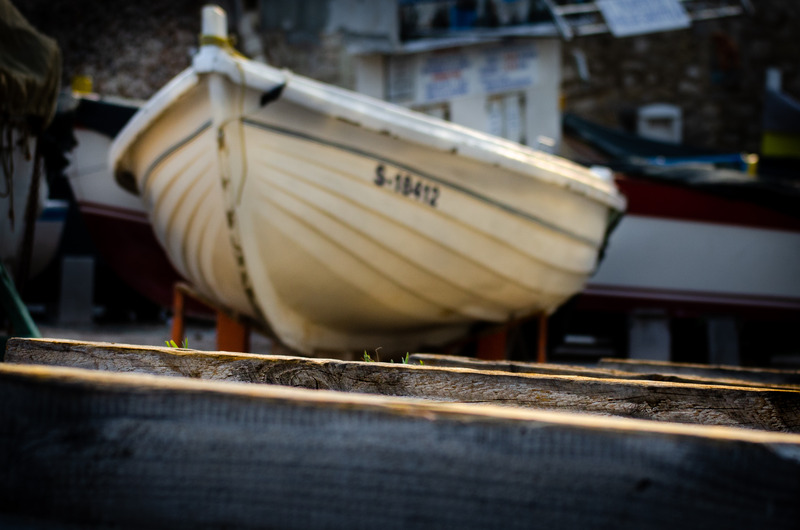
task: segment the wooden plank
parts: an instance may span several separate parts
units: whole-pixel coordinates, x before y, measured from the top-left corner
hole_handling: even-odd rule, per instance
[[[731,366],[665,362],[606,358],[599,361],[599,367],[642,373],[642,372],[681,375],[687,375],[711,378],[722,378],[737,379],[766,384],[783,385],[800,385],[800,370],[788,370]]]
[[[610,418],[499,407],[441,403],[387,397],[92,371],[70,368],[2,364],[0,374],[0,521],[38,528],[287,528],[379,528],[383,530],[415,528],[509,529],[537,527],[580,528],[607,526],[618,529],[795,528],[800,515],[800,435]]]
[[[666,373],[655,373],[644,368],[639,372],[612,368],[607,365],[600,367],[592,367],[535,362],[503,361],[488,361],[460,356],[433,354],[418,354],[409,355],[409,360],[416,364],[423,362],[426,366],[455,367],[516,373],[532,373],[556,375],[567,375],[608,379],[648,380],[698,384],[782,389],[800,391],[800,385],[770,383],[766,382],[756,382],[740,379],[720,377],[684,375],[674,375]]]
[[[383,363],[370,363],[293,357],[194,351],[168,348],[44,339],[13,339],[8,345],[7,360],[14,363],[56,365],[125,372],[135,372],[216,380],[272,384],[317,389],[411,397],[467,403],[497,404],[529,408],[574,411],[675,422],[733,426],[787,432],[800,432],[800,392],[793,391],[646,381],[615,380],[569,376],[488,372],[458,368],[443,368]]]

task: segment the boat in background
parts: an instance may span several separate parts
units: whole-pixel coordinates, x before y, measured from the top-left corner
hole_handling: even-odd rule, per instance
[[[581,289],[595,269],[610,228],[626,204],[614,185],[585,168],[558,157],[249,60],[235,52],[228,42],[226,15],[219,7],[204,7],[201,46],[190,67],[159,91],[118,134],[111,148],[111,165],[119,182],[141,194],[157,236],[177,270],[203,294],[223,306],[263,322],[288,346],[303,353],[384,349],[388,352],[417,351],[461,337],[476,322],[502,323],[533,315],[550,313]]]
[[[0,261],[15,278],[31,276],[30,261],[32,257],[35,223],[32,227],[30,221],[35,222],[41,211],[47,195],[47,184],[41,177],[41,160],[37,169],[34,154],[36,150],[36,138],[19,126],[9,125],[9,131],[2,134],[4,144],[1,148],[3,160],[2,177],[0,181]],[[27,265],[22,263],[27,253]],[[27,269],[23,274],[21,268]]]
[[[64,233],[69,203],[64,199],[44,199],[41,212],[36,220],[29,273],[29,278],[35,278],[40,274],[51,264],[58,254]]]
[[[61,69],[61,53],[55,41],[35,30],[8,0],[0,0],[0,78],[4,81],[0,85],[0,158],[2,162],[0,169],[0,262],[12,275],[19,284],[32,275],[32,269],[39,270],[43,268],[41,261],[53,257],[43,248],[34,253],[36,222],[43,210],[47,192],[42,159],[39,150],[40,136],[51,121],[55,113]],[[32,263],[35,258],[40,262]]]
[[[597,164],[614,169],[615,181],[628,200],[628,210],[611,237],[602,264],[571,306],[572,343],[558,347],[564,360],[588,360],[605,356],[626,356],[674,361],[797,366],[787,353],[797,350],[796,334],[792,331],[800,320],[800,192],[798,174],[772,173],[773,164],[753,164],[754,156],[735,153],[712,153],[679,145],[653,141],[593,123],[573,115],[565,115],[562,155],[586,165]]]
[[[111,97],[102,97],[91,93],[91,88],[85,87],[80,91],[74,91],[62,98],[60,113],[73,123],[69,129],[74,138],[74,145],[66,154],[69,164],[64,171],[85,225],[99,254],[124,283],[160,307],[171,307],[175,282],[184,281],[170,263],[155,236],[140,198],[117,184],[108,163],[109,150],[114,137],[143,104],[137,101]],[[190,311],[194,314],[203,312],[193,304]]]
[[[584,292],[584,297],[597,297],[595,306],[679,307],[685,313],[692,308],[704,311],[753,311],[772,310],[798,313],[800,307],[800,218],[762,204],[685,186],[678,186],[660,181],[621,175],[616,182],[629,201],[629,211],[612,236],[603,262]]]
[[[587,164],[602,164],[617,172],[616,183],[628,199],[628,212],[611,237],[605,258],[584,293],[584,298],[597,297],[596,307],[665,305],[670,307],[733,308],[755,310],[800,310],[800,187],[800,180],[755,173],[754,156],[735,153],[711,153],[689,147],[650,140],[595,124],[573,115],[564,117],[564,134],[573,150],[572,158]]]

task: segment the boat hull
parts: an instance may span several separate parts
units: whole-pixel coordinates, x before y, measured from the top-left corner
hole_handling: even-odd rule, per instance
[[[384,130],[365,123],[385,107],[365,99],[362,108],[348,100],[351,119],[319,108],[313,95],[320,88],[312,82],[293,78],[282,86],[282,96],[265,105],[263,87],[278,71],[265,66],[253,66],[256,79],[263,70],[264,84],[244,82],[196,67],[185,72],[151,102],[150,117],[136,118],[115,149],[118,169],[134,177],[158,238],[178,271],[191,281],[200,292],[230,308],[266,322],[288,346],[305,353],[333,350],[406,351],[439,344],[460,336],[475,322],[502,322],[551,311],[580,290],[593,270],[614,208],[585,193],[515,169],[533,155],[501,141],[457,130],[447,123],[401,115],[400,119],[416,119],[431,130],[413,140],[394,133],[389,119]],[[479,141],[487,141],[500,163],[467,153],[486,149]],[[450,150],[433,145],[448,133],[459,139]],[[542,161],[542,173],[559,171],[559,160]]]
[[[26,212],[33,192],[38,194],[32,198],[37,218],[42,211],[47,193],[47,184],[41,179],[35,189],[31,185],[34,177],[35,165],[34,155],[36,142],[36,138],[12,126],[9,133],[10,143],[2,149],[9,151],[3,155],[5,165],[0,171],[1,180],[0,185],[0,261],[12,274],[17,273],[21,261],[26,230]],[[36,252],[35,245],[40,242],[33,240],[28,275],[32,276],[41,271],[53,256],[51,249],[40,249]]]
[[[721,196],[684,186],[677,186],[644,179],[620,178],[619,185],[629,200],[628,212],[610,239],[605,259],[583,293],[583,302],[605,308],[677,307],[684,313],[706,314],[710,311],[726,313],[746,312],[763,315],[765,311],[797,312],[800,308],[800,281],[796,272],[800,263],[800,219],[752,202]]]

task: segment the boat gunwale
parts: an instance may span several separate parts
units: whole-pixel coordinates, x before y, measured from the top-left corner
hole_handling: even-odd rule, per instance
[[[122,160],[128,155],[128,151],[136,142],[167,110],[170,106],[196,86],[201,80],[192,66],[185,69],[165,85],[134,114],[113,140],[109,150],[108,160],[109,166],[115,175]]]
[[[200,75],[214,73],[225,76],[232,82],[256,90],[272,90],[283,85],[281,97],[320,114],[349,122],[378,134],[389,134],[410,143],[448,152],[483,163],[502,167],[510,171],[571,190],[621,213],[626,209],[626,200],[613,184],[593,176],[590,170],[573,162],[516,143],[456,124],[441,121],[394,104],[310,79],[293,73],[243,58],[215,45],[204,45],[195,56],[192,64],[156,93],[130,120],[117,136],[109,152],[109,163],[116,173],[122,160],[141,135],[174,103],[200,82]],[[381,126],[370,126],[370,120],[383,120]],[[375,112],[390,115],[375,118]]]

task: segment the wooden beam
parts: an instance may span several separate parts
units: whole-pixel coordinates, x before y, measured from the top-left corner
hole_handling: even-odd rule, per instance
[[[620,529],[796,528],[800,512],[800,435],[650,422],[499,407],[441,403],[405,399],[49,367],[2,364],[0,376],[0,526],[36,528],[380,528],[384,530],[412,528],[590,528],[601,522]]]
[[[640,373],[644,372],[679,375],[687,375],[714,378],[724,378],[737,379],[760,383],[783,385],[800,385],[800,370],[787,370],[718,365],[664,362],[606,358],[600,360],[599,366],[608,368]]]
[[[526,408],[584,412],[675,422],[732,426],[787,432],[800,432],[800,392],[762,388],[732,387],[650,381],[613,380],[569,376],[488,372],[457,368],[443,368],[384,363],[372,363],[293,357],[194,351],[169,348],[45,339],[17,339],[9,340],[6,361],[14,363],[52,365],[230,381],[273,384],[306,388],[389,395],[468,403],[497,404]]]
[[[516,373],[533,373],[555,375],[565,375],[607,379],[620,379],[662,381],[678,383],[730,386],[743,386],[757,388],[767,388],[800,391],[800,385],[769,383],[771,382],[757,382],[727,377],[712,377],[706,372],[705,376],[693,375],[676,375],[651,371],[644,369],[640,371],[628,371],[607,367],[592,367],[549,363],[510,361],[490,361],[454,355],[426,354],[419,353],[409,355],[409,360],[416,364],[423,363],[428,366],[467,368],[476,370],[497,371]],[[620,363],[619,367],[624,368]]]

